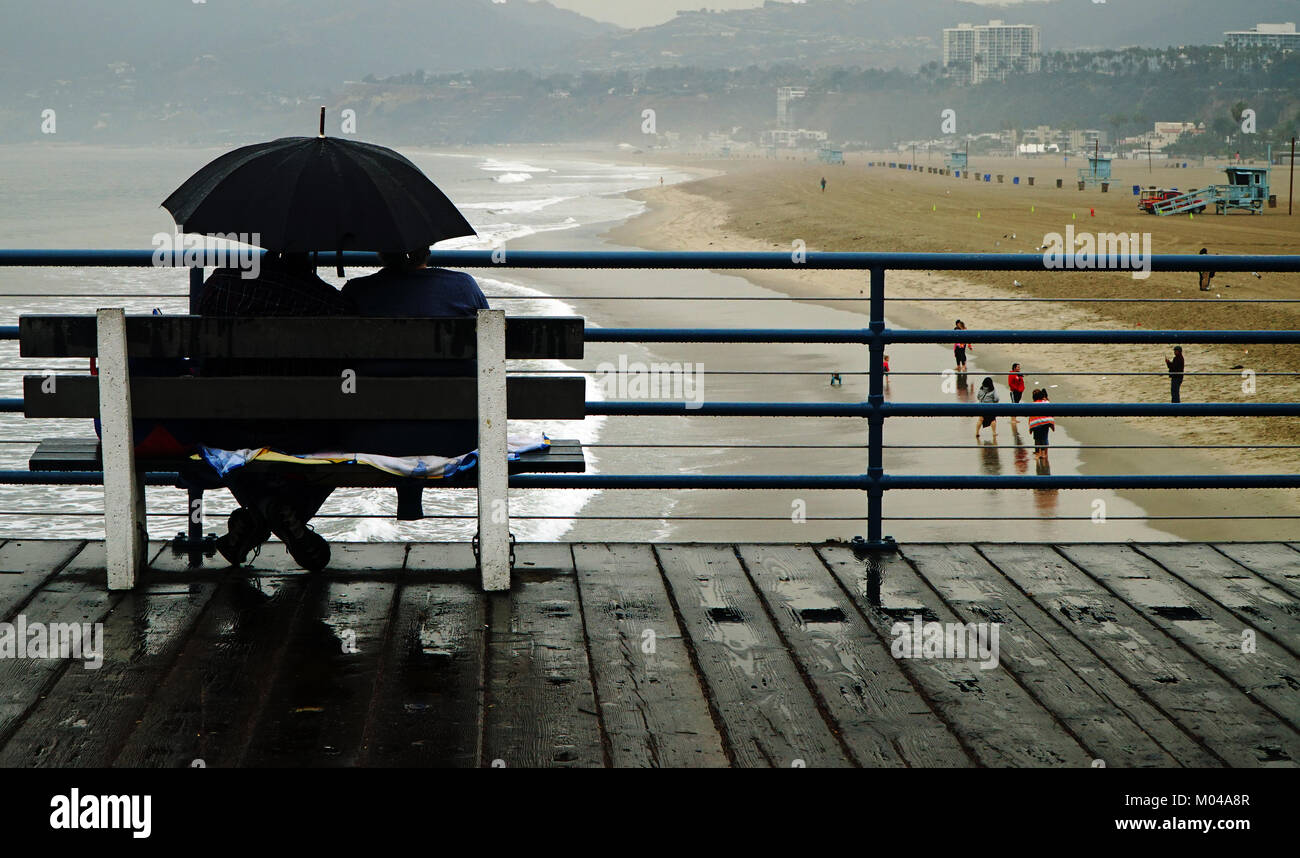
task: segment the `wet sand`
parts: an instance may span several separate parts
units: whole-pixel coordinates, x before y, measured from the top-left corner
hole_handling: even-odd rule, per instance
[[[1026,521],[980,523],[902,521],[888,522],[885,531],[900,539],[1086,540],[1295,538],[1300,529],[1291,521],[1122,521],[1122,516],[1296,515],[1300,510],[1292,492],[1254,490],[1207,492],[988,491],[894,492],[886,497],[886,517],[974,516],[1015,517]],[[860,327],[866,307],[848,302],[817,302],[806,297],[865,294],[864,276],[850,272],[745,272],[744,279],[732,273],[637,272],[604,282],[635,295],[693,294],[806,298],[790,302],[613,302],[591,307],[591,318],[604,325],[681,326],[684,318],[715,326]],[[1225,420],[1214,426],[1156,418],[1128,421],[1079,418],[1061,421],[1053,438],[1052,474],[1285,472],[1294,468],[1294,451],[1078,450],[1077,445],[1163,445],[1173,443],[1242,443],[1243,426]],[[858,473],[865,469],[865,438],[863,421],[668,418],[608,428],[604,437],[645,437],[653,431],[672,441],[738,439],[753,443],[845,444],[842,450],[711,451],[679,460],[678,467],[703,473]],[[653,347],[660,358],[703,360],[709,369],[793,369],[819,374],[770,378],[709,376],[706,399],[860,401],[867,394],[863,376],[846,376],[844,387],[828,387],[830,370],[865,370],[865,350],[856,347],[772,346]],[[673,526],[675,539],[713,539],[725,532],[734,538],[797,539],[852,536],[864,532],[860,522],[790,524],[792,503],[805,501],[808,517],[862,515],[866,498],[859,493],[681,492],[672,508],[676,515],[760,515],[782,518],[781,522]],[[736,233],[736,211],[721,200],[695,193],[702,186],[718,187],[725,177],[634,193],[652,207],[647,213],[609,232],[609,248],[771,250],[776,243]],[[1004,417],[999,423],[999,444],[975,446],[973,419],[892,420],[886,432],[886,444],[959,445],[961,449],[887,451],[886,468],[893,473],[1036,473],[1032,452],[1016,448],[1016,436]],[[936,373],[891,378],[889,397],[896,401],[944,401],[937,373],[951,366],[951,350],[943,346],[898,346],[891,349],[892,370]],[[1033,368],[1078,367],[1077,356],[1045,346],[1032,357],[1015,355],[1026,366],[1028,387],[1047,386],[1057,402],[1114,399],[1116,380],[1097,376],[1035,375]],[[921,272],[890,274],[890,297],[984,296],[996,290],[971,280]],[[951,327],[951,305],[893,303],[887,316],[894,327]],[[1004,348],[982,347],[971,355],[969,385],[993,375],[1005,400],[1005,372],[1013,357]],[[1045,310],[993,304],[1000,326],[1037,327]],[[645,473],[645,455],[601,451],[602,472]],[[1099,323],[1076,305],[1051,310],[1052,325],[1114,327],[1113,319]],[[1122,381],[1127,400],[1168,386],[1159,378]],[[591,507],[634,508],[627,493],[605,492]],[[1072,516],[1083,521],[1047,521],[1043,516]],[[580,538],[595,522],[577,527],[571,538]],[[1100,500],[1107,521],[1093,521]],[[1018,440],[1031,441],[1022,422]]]

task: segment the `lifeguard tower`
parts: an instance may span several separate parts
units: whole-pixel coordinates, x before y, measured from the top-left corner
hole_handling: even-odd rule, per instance
[[[959,152],[952,152],[947,154],[945,160],[945,166],[951,170],[963,170],[967,169],[967,154],[964,150]]]
[[[1168,196],[1153,205],[1151,211],[1155,214],[1164,216],[1186,212],[1201,212],[1212,203],[1216,214],[1224,215],[1236,209],[1254,214],[1262,214],[1270,195],[1269,170],[1265,167],[1228,166],[1224,168],[1228,180],[1227,184],[1215,185],[1174,196]]]
[[[1214,186],[1216,193],[1215,206],[1217,214],[1225,214],[1231,210],[1243,210],[1253,213],[1262,213],[1269,196],[1269,169],[1264,167],[1252,167],[1230,166],[1225,168],[1228,184]]]
[[[818,152],[819,161],[823,163],[837,165],[844,165],[843,150],[828,148],[821,148]]]
[[[1111,179],[1111,156],[1091,155],[1088,158],[1088,167],[1078,169],[1078,180],[1087,184],[1109,183]]]

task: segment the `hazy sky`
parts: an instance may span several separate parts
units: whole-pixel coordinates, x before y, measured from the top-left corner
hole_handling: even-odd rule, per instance
[[[554,5],[576,11],[598,20],[607,21],[626,27],[646,26],[661,23],[672,18],[678,9],[696,10],[702,8],[718,10],[759,7],[764,0],[550,0]],[[1022,0],[968,0],[977,3],[1016,3]]]

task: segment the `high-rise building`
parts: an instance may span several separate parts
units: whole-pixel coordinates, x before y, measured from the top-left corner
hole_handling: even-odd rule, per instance
[[[976,84],[990,79],[1005,80],[1010,74],[1039,71],[1041,64],[1040,29],[1035,25],[1008,25],[1000,20],[991,20],[987,25],[960,24],[956,27],[943,29],[943,60],[945,71],[960,83]]]
[[[1286,51],[1300,50],[1300,36],[1294,22],[1276,24],[1260,23],[1252,30],[1225,32],[1224,46],[1229,49],[1256,49]]]

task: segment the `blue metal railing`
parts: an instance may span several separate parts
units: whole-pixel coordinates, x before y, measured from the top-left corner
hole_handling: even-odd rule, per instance
[[[747,270],[768,269],[862,270],[869,273],[869,326],[862,329],[688,329],[592,328],[585,331],[588,343],[789,343],[866,345],[868,352],[868,398],[860,403],[812,402],[676,402],[600,401],[586,403],[589,415],[718,417],[722,416],[862,418],[868,422],[866,473],[843,475],[733,475],[521,474],[510,477],[511,487],[598,489],[848,489],[867,494],[867,543],[887,547],[882,531],[884,493],[890,490],[994,489],[1201,489],[1300,488],[1300,475],[1073,475],[1069,476],[889,475],[884,471],[884,423],[890,417],[999,416],[1046,414],[1061,416],[1300,416],[1300,403],[1157,403],[1019,404],[888,403],[884,398],[884,349],[890,343],[951,343],[952,330],[889,330],[885,325],[885,274],[887,270],[1054,271],[1097,270],[1077,267],[1049,268],[1037,254],[686,252],[439,251],[431,254],[429,264],[454,268],[649,269]],[[1300,344],[1300,331],[1198,330],[966,330],[960,338],[973,343],[1139,344],[1143,343]],[[0,250],[0,267],[185,267],[199,261],[216,264],[225,258],[215,253],[198,260],[183,255],[121,250]],[[1212,265],[1219,272],[1300,272],[1300,255],[1213,257]],[[101,472],[54,473],[0,471],[0,484],[95,484],[103,481]],[[1208,267],[1205,256],[1154,255],[1149,258],[1150,271],[1199,271]],[[374,267],[378,262],[372,253],[343,253],[341,263],[349,267]],[[204,269],[191,266],[189,298],[193,313]],[[146,476],[149,485],[176,485],[177,474],[155,473]],[[0,399],[0,411],[23,411],[22,399]],[[17,339],[17,326],[0,326],[0,340]],[[321,254],[320,263],[324,268],[341,261],[333,254]]]

